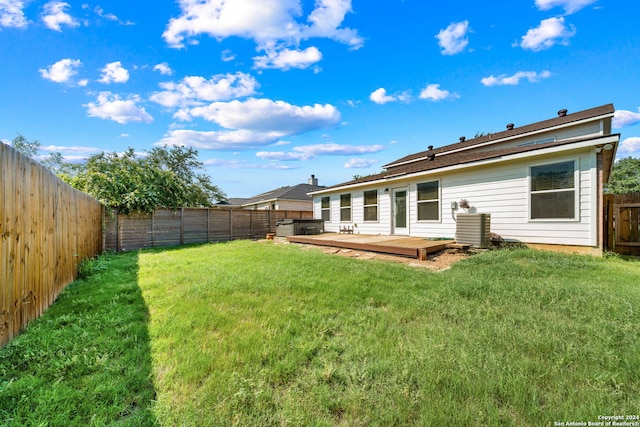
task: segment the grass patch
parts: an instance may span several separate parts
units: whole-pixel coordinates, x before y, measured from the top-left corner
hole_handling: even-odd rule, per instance
[[[151,313],[150,329],[154,372],[158,394],[156,414],[163,425],[457,425],[542,425],[565,420],[596,420],[601,413],[637,413],[640,357],[640,264],[632,262],[522,250],[492,252],[472,258],[441,274],[383,262],[365,262],[286,247],[246,242],[236,242],[140,254],[140,286]]]
[[[387,262],[354,260],[282,245],[238,241],[229,243],[140,252],[108,257],[104,268],[68,288],[50,310],[0,353],[0,424],[33,425],[227,425],[250,426],[285,425],[333,426],[454,425],[553,425],[554,421],[597,421],[597,415],[636,414],[640,405],[640,287],[640,265],[637,261],[556,254],[527,250],[494,251],[468,258],[441,274]]]
[[[112,425],[145,426],[156,424],[154,415],[150,408],[155,397],[151,375],[151,362],[149,340],[147,329],[148,312],[137,283],[137,253],[114,256],[104,256],[86,263],[86,279],[77,281],[65,289],[51,308],[41,317],[30,324],[26,330],[0,351],[0,425],[31,426],[99,426]]]

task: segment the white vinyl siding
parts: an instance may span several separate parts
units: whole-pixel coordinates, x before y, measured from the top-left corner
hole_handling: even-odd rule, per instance
[[[456,226],[454,214],[466,212],[463,208],[452,212],[450,202],[467,199],[477,213],[491,213],[491,231],[508,240],[529,243],[597,246],[597,210],[593,206],[597,192],[596,156],[593,150],[584,150],[568,156],[546,156],[546,160],[526,159],[486,166],[470,167],[438,176],[434,175],[391,183],[378,187],[378,222],[364,222],[363,214],[364,202],[364,192],[374,188],[363,188],[351,193],[354,229],[361,234],[380,234],[387,235],[391,233],[391,191],[385,193],[384,188],[407,184],[409,201],[409,226],[411,235],[419,237],[454,237]],[[557,163],[575,160],[578,188],[577,219],[572,221],[560,220],[530,221],[529,216],[529,168],[542,164]],[[417,184],[437,180],[440,185],[439,221],[419,221],[417,211],[418,195]],[[332,222],[325,224],[325,231],[338,231],[340,214],[340,188],[331,195]],[[320,198],[328,194],[315,196],[317,209],[316,215],[320,216]]]

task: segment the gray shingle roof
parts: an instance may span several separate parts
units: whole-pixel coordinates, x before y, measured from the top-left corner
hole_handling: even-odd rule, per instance
[[[242,205],[248,205],[276,199],[285,200],[291,200],[312,201],[312,197],[307,194],[308,193],[326,188],[327,187],[308,184],[297,184],[299,185],[281,187],[277,189],[273,190],[257,195],[246,200]]]
[[[613,104],[606,104],[601,106],[554,118],[518,127],[512,129],[486,135],[433,149],[431,152],[437,156],[447,152],[484,144],[493,140],[499,140],[505,138],[513,137],[562,125],[600,116],[614,113],[614,108]],[[409,155],[394,161],[383,167],[390,168],[397,164],[406,162],[426,157],[428,150]]]

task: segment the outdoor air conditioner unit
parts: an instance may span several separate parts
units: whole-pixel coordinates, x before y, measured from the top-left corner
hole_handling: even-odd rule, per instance
[[[456,243],[458,244],[469,245],[480,248],[487,248],[490,244],[490,214],[478,213],[461,213],[457,215],[456,238]]]

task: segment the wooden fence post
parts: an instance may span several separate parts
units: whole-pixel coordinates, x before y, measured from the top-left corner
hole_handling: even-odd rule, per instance
[[[250,210],[250,214],[249,218],[250,222],[250,239],[253,239],[254,237],[254,211],[252,210]]]
[[[122,252],[122,231],[121,227],[120,214],[118,210],[116,209],[115,215],[116,219],[117,240],[117,251],[118,253]]]
[[[210,213],[211,209],[209,208],[207,208],[207,236],[206,241],[209,242],[210,242]]]
[[[185,207],[181,208],[180,219],[180,245],[184,245],[184,215]]]

